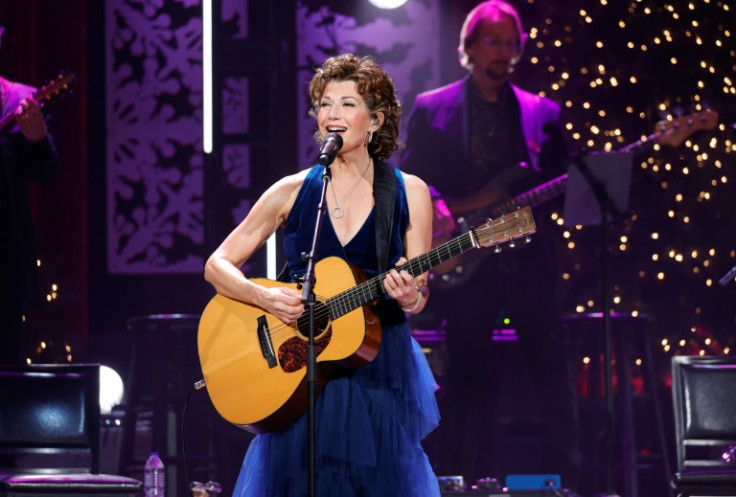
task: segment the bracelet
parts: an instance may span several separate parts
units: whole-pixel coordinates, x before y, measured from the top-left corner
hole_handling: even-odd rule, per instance
[[[415,311],[419,306],[423,298],[423,294],[420,290],[419,287],[416,287],[417,293],[418,291],[418,296],[415,302],[411,308],[407,308],[401,307],[402,311],[406,313],[411,313]]]

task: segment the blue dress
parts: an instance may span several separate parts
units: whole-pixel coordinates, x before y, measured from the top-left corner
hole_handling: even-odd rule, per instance
[[[321,497],[440,497],[439,486],[420,441],[438,425],[439,417],[435,396],[435,381],[420,347],[410,334],[409,325],[394,301],[381,314],[382,342],[377,356],[371,363],[344,376],[328,381],[315,402],[316,448],[315,495]],[[277,432],[257,435],[248,448],[233,495],[239,497],[302,497],[308,494],[307,417],[306,412],[296,422]],[[323,166],[315,166],[310,170],[288,218],[285,230],[285,249],[291,278],[303,274],[306,268],[299,255],[309,250],[322,183]],[[374,208],[356,236],[343,248],[326,215],[320,236],[318,258],[338,256],[362,268],[369,278],[378,274],[375,251]],[[403,241],[409,218],[405,187],[397,170],[397,191],[388,267],[392,267],[403,253]]]

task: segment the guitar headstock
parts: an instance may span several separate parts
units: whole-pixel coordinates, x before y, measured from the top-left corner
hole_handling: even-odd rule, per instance
[[[679,117],[660,121],[655,125],[655,131],[657,134],[657,141],[662,144],[669,145],[674,147],[678,146],[691,135],[697,131],[703,129],[712,129],[716,126],[718,119],[717,113],[711,110],[704,111]]]
[[[479,244],[484,247],[494,246],[532,234],[536,232],[536,225],[531,211],[531,207],[527,206],[504,215],[495,219],[489,219],[487,222],[473,230]]]
[[[45,103],[61,94],[70,90],[73,86],[76,79],[74,73],[63,71],[54,79],[37,91],[33,98],[40,104]]]

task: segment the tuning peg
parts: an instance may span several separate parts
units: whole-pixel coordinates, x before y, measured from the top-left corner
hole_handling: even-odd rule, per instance
[[[494,249],[494,253],[500,253],[502,250],[502,248],[498,245],[496,245]]]
[[[514,241],[513,239],[508,243],[510,244],[508,244],[510,248],[514,248],[516,245],[515,239]]]
[[[529,243],[531,242],[531,238],[529,234],[526,234],[525,237],[525,243]]]

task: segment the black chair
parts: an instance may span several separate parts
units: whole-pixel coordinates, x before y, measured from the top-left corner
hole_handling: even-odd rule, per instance
[[[92,497],[122,496],[134,497],[140,494],[143,485],[139,480],[115,475],[100,474],[100,443],[99,364],[66,365],[0,366],[0,497],[31,496],[65,496],[76,495]]]
[[[712,356],[675,356],[672,360],[672,386],[677,456],[677,471],[672,480],[673,487],[680,497],[701,496],[736,496],[736,465],[734,449],[736,445],[736,357]]]

